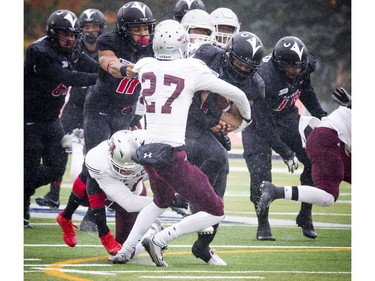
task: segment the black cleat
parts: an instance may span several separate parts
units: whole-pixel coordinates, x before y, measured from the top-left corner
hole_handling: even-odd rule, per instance
[[[97,232],[98,230],[97,224],[96,224],[94,216],[91,208],[88,208],[88,209],[85,215],[80,224],[80,231],[85,232]]]
[[[257,210],[257,214],[260,216],[264,216],[266,213],[267,209],[271,203],[272,201],[276,199],[276,190],[275,192],[276,187],[271,183],[266,181],[263,181],[260,187],[261,191],[261,197],[258,204]]]
[[[276,240],[275,237],[272,236],[270,228],[268,228],[258,227],[257,233],[256,235],[256,239],[260,241],[274,241]]]
[[[296,219],[296,222],[298,226],[302,228],[303,234],[304,236],[309,238],[311,239],[315,239],[317,236],[317,234],[314,229],[311,216],[303,216],[299,214]]]
[[[192,249],[192,253],[195,257],[200,259],[207,263],[208,265],[219,266],[225,266],[228,264],[210,249],[209,245],[202,245],[202,243],[198,240],[193,244]]]
[[[24,229],[28,228],[32,228],[32,227],[28,220],[24,219]]]
[[[40,206],[46,206],[51,208],[52,209],[58,209],[60,204],[60,203],[58,199],[56,200],[51,199],[49,191],[44,197],[39,197],[35,199],[35,202]]]

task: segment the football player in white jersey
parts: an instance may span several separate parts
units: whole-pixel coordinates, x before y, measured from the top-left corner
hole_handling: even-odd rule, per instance
[[[102,142],[88,152],[85,161],[86,166],[91,176],[99,185],[106,195],[106,201],[107,205],[116,211],[116,241],[110,232],[107,233],[105,240],[101,239],[103,245],[110,254],[116,254],[122,245],[117,241],[124,242],[134,222],[139,211],[152,201],[152,197],[147,197],[144,182],[149,177],[142,166],[134,162],[131,158],[143,140],[144,130],[122,130],[113,134],[110,139]],[[71,219],[73,213],[79,205],[76,194],[81,192],[73,189],[67,207],[58,215],[57,220],[63,231],[63,238],[66,244],[71,247],[75,246],[77,242]],[[139,245],[136,255],[143,247]],[[152,225],[153,229],[157,229],[158,225]],[[86,193],[85,189],[80,193]]]
[[[215,41],[216,39],[215,45],[216,45],[224,49],[226,48],[227,44],[232,37],[240,31],[240,24],[237,16],[230,8],[219,7],[210,13],[210,20],[215,29]]]
[[[257,212],[261,214],[264,212],[271,202],[277,199],[284,199],[297,201],[324,206],[330,206],[339,198],[339,187],[342,180],[351,184],[351,96],[342,88],[337,88],[333,94],[333,99],[340,104],[340,107],[327,116],[320,120],[316,118],[310,121],[305,123],[305,126],[300,126],[300,131],[302,142],[306,141],[306,152],[312,164],[312,179],[315,186],[302,185],[304,186],[293,186],[277,187],[269,182],[263,182],[261,189],[262,193]]]
[[[188,56],[192,56],[201,45],[206,44],[212,44],[215,42],[214,31],[214,27],[210,21],[210,15],[206,11],[199,9],[194,9],[187,12],[183,17],[180,23],[184,26],[188,33],[189,47]]]
[[[174,20],[167,20],[160,23],[155,30],[153,45],[156,58],[143,58],[132,67],[132,71],[137,74],[142,86],[142,94],[145,100],[147,127],[145,139],[145,145],[153,144],[155,145],[166,144],[172,147],[171,162],[162,166],[156,167],[145,164],[144,167],[149,176],[150,183],[154,198],[139,214],[132,230],[120,251],[114,256],[109,259],[109,263],[125,263],[130,260],[136,245],[156,218],[172,205],[176,192],[195,206],[198,212],[184,218],[179,222],[166,228],[152,237],[143,239],[142,243],[155,264],[162,267],[167,265],[163,258],[163,252],[168,242],[180,236],[201,230],[216,224],[224,219],[224,208],[222,199],[215,193],[206,176],[200,169],[188,161],[185,149],[185,135],[188,112],[194,95],[197,91],[207,91],[219,94],[233,101],[237,106],[243,119],[234,131],[241,131],[251,123],[251,112],[249,103],[244,92],[217,77],[202,61],[192,58],[186,58],[188,54],[188,44],[187,33],[183,26]],[[149,154],[144,153],[140,158],[148,158]]]

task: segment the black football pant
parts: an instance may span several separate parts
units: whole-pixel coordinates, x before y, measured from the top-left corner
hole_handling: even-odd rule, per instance
[[[59,118],[57,120],[50,122],[39,122],[25,121],[24,128],[24,195],[25,203],[29,202],[31,196],[35,193],[35,189],[48,184],[61,178],[64,174],[68,156],[61,144],[61,140],[64,134]]]

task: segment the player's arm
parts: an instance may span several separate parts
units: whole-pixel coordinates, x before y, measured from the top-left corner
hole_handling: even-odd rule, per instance
[[[102,69],[107,72],[111,74],[113,77],[118,78],[122,78],[126,76],[130,76],[131,74],[130,72],[134,65],[134,64],[130,63],[122,62],[120,60],[115,54],[113,51],[109,50],[100,50],[98,51],[99,59],[99,63]]]

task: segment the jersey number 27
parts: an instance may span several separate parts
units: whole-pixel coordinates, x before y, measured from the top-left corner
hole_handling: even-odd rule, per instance
[[[177,85],[171,96],[169,97],[161,108],[161,113],[167,114],[171,113],[172,106],[171,105],[176,98],[180,95],[183,90],[185,85],[184,83],[184,79],[172,75],[164,74],[164,85],[168,86]],[[142,94],[145,97],[153,95],[156,91],[156,75],[152,72],[145,72],[142,76],[142,83],[148,80],[150,81],[150,89],[143,89]],[[151,103],[146,105],[147,112],[151,113],[155,113],[155,102],[151,102]]]

